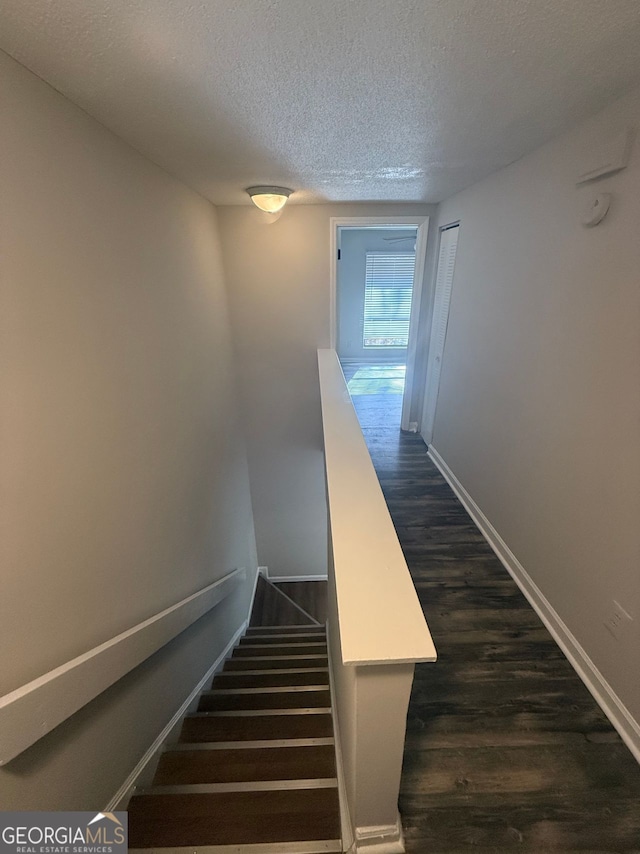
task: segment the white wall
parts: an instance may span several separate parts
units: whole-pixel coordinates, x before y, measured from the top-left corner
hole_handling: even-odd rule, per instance
[[[229,328],[215,213],[211,205],[154,166],[17,63],[0,53],[0,209],[2,484],[1,510],[0,695],[9,692],[191,594],[239,565],[255,570],[256,560],[246,458],[235,409]],[[95,809],[104,806],[246,615],[249,583],[151,659],[4,768],[0,768],[0,802],[3,808]]]
[[[590,185],[576,187],[575,178],[603,140],[629,125],[640,127],[640,90],[636,90],[577,128],[441,205],[438,224],[462,221],[434,436],[435,448],[480,507],[633,715],[640,721],[640,580],[640,449],[638,427],[640,420],[640,147],[636,141],[628,169]],[[613,193],[612,211],[598,227],[589,229],[580,225],[582,206],[600,190]],[[617,643],[603,626],[616,598],[635,618],[625,637]]]
[[[407,348],[363,348],[363,326],[366,270],[366,253],[374,251],[383,252],[405,252],[412,251],[415,244],[416,232],[415,230],[343,229],[340,238],[341,256],[338,266],[336,302],[337,306],[337,351],[340,358],[376,361],[383,359],[402,363],[406,361]],[[395,242],[388,241],[399,237],[414,238]]]
[[[316,349],[329,346],[330,270],[329,266],[330,217],[429,215],[433,209],[427,206],[378,204],[333,205],[287,206],[276,221],[251,206],[221,207],[218,212],[236,348],[243,394],[243,411],[248,447],[259,561],[275,575],[327,575],[327,531]]]

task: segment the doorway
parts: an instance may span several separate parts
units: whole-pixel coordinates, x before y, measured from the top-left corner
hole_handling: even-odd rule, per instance
[[[406,430],[417,428],[410,421],[410,416],[416,349],[417,323],[425,259],[428,217],[407,217],[377,218],[335,218],[331,219],[332,287],[331,345],[337,351],[351,395],[369,408],[374,407],[387,425]]]

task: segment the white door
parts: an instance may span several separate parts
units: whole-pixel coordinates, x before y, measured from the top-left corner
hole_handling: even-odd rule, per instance
[[[424,440],[428,445],[432,442],[443,355],[444,351],[454,273],[459,230],[459,224],[443,229],[440,234],[440,244],[436,277],[435,294],[427,368],[426,386],[421,433]]]

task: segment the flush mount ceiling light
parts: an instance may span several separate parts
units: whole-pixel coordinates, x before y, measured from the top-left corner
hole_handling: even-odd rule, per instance
[[[255,205],[260,209],[269,213],[275,213],[282,209],[286,203],[288,198],[293,191],[287,188],[274,186],[253,186],[246,190]]]

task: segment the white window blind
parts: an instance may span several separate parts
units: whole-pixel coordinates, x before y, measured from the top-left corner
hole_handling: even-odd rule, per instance
[[[366,252],[366,261],[363,338],[363,347],[408,347],[408,340],[415,261],[415,252]]]

